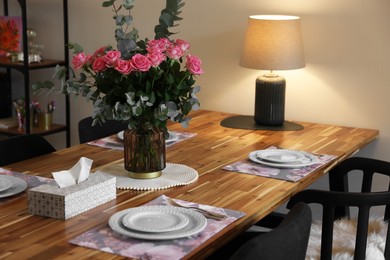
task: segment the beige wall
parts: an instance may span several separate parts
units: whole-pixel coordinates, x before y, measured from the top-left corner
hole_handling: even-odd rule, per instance
[[[380,129],[380,138],[359,153],[361,155],[390,160],[390,122],[388,118],[390,90],[388,84],[388,73],[390,73],[390,53],[387,48],[390,44],[390,0],[318,0],[314,1],[294,0],[242,0],[238,1],[226,0],[187,0],[182,13],[183,20],[177,28],[178,37],[188,40],[192,45],[192,52],[202,58],[206,73],[199,78],[198,82],[202,88],[200,95],[201,108],[243,114],[253,114],[254,92],[254,80],[262,72],[241,68],[238,64],[241,46],[248,16],[252,14],[286,14],[301,16],[307,66],[301,70],[279,72],[287,79],[286,119],[306,121]],[[101,1],[93,0],[69,0],[70,41],[81,43],[89,53],[106,43],[113,43],[113,24],[112,15],[109,9],[101,7]],[[38,33],[38,40],[45,45],[44,56],[58,56],[62,38],[54,35],[60,32],[61,23],[60,0],[36,0],[29,3],[29,23]],[[137,1],[134,13],[136,26],[140,31],[141,37],[153,37],[153,29],[161,8],[166,1],[147,0]],[[72,144],[78,144],[77,125],[78,120],[90,114],[91,106],[80,99],[72,103]],[[47,78],[50,72],[36,72],[33,79]],[[48,138],[54,139],[63,138],[63,133]],[[56,119],[61,121],[60,109]]]
[[[387,49],[390,44],[390,31],[387,25],[390,24],[390,2],[386,0],[318,0],[314,1],[292,0],[257,1],[249,0],[232,1],[220,0],[187,0],[182,13],[183,20],[177,29],[180,33],[176,36],[190,41],[192,45],[192,52],[202,58],[206,73],[199,78],[198,82],[203,89],[199,95],[202,108],[244,114],[253,114],[254,80],[261,72],[240,67],[238,63],[243,36],[248,16],[252,14],[289,14],[301,16],[307,67],[299,70],[278,72],[287,79],[286,119],[308,121],[379,129],[381,133],[379,140],[360,153],[377,158],[387,159],[390,154],[390,122],[387,118],[389,90],[387,80],[390,69],[390,53]],[[70,11],[70,39],[81,44],[90,52],[108,42],[113,42],[113,23],[110,10],[100,6],[100,1],[91,0],[69,1]],[[136,25],[142,37],[153,37],[153,28],[156,23],[159,12],[166,1],[144,0],[136,2],[134,13]],[[90,106],[79,101],[72,111],[73,127],[81,115],[88,115]],[[77,138],[77,133],[73,130],[73,138]]]

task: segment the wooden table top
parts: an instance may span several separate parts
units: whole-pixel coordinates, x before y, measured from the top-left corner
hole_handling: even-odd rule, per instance
[[[169,197],[241,211],[247,215],[225,228],[188,255],[192,259],[199,259],[205,257],[236,235],[249,227],[288,200],[291,195],[305,188],[317,180],[340,161],[352,155],[376,138],[379,134],[377,130],[299,122],[305,129],[297,131],[277,131],[233,129],[220,126],[220,121],[232,114],[200,110],[193,113],[189,128],[184,129],[178,124],[169,124],[169,130],[192,132],[198,135],[167,148],[167,162],[184,164],[197,170],[200,178],[190,185],[155,191],[141,191],[117,190],[117,198],[107,203],[65,221],[28,214],[26,192],[16,200],[0,205],[0,258],[15,259],[53,259],[57,257],[63,259],[125,259],[120,256],[69,244],[69,240],[96,226],[106,223],[111,215],[123,209],[139,206],[163,194]],[[275,146],[286,149],[293,149],[322,154],[336,155],[337,159],[319,169],[296,183],[222,170],[222,166],[247,158],[249,152],[270,147]],[[123,152],[82,144],[39,157],[10,165],[4,168],[19,172],[51,178],[51,172],[68,169],[76,163],[81,156],[85,156],[93,160],[93,170],[123,158]]]

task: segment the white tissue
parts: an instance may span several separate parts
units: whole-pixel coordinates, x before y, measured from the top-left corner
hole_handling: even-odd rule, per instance
[[[81,157],[77,164],[74,165],[70,170],[66,170],[57,172],[52,172],[53,177],[56,182],[59,186],[61,188],[72,186],[82,182],[88,179],[93,160],[90,159],[85,157]]]

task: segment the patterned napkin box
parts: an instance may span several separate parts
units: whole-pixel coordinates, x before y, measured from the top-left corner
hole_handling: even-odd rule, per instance
[[[28,209],[30,214],[44,216],[64,220],[70,218],[107,202],[116,198],[116,177],[106,175],[99,173],[95,173],[90,175],[88,179],[76,185],[63,188],[58,187],[57,183],[45,184],[28,190]]]

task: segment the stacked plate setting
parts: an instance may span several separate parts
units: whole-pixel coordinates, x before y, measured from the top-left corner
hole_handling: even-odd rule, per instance
[[[19,178],[13,177],[15,176],[5,175],[0,175],[0,198],[3,198],[18,194],[19,193],[23,192],[27,187],[27,183],[23,180]]]
[[[127,209],[116,213],[110,217],[109,222],[110,228],[119,234],[135,238],[151,240],[161,240],[174,239],[191,236],[199,233],[207,226],[207,220],[203,215],[193,210],[180,207],[170,206],[143,206]]]
[[[306,152],[302,151],[291,150],[283,149],[267,149],[265,150],[260,150],[254,151],[249,154],[249,159],[257,163],[262,164],[268,166],[279,168],[298,168],[312,165],[320,162],[318,157]]]

